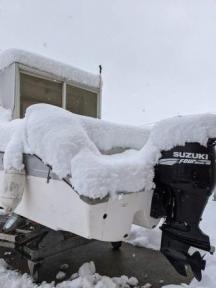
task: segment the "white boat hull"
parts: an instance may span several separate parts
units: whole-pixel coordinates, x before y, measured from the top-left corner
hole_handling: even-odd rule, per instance
[[[150,213],[152,194],[150,191],[126,194],[122,194],[116,199],[105,199],[101,201],[96,201],[89,199],[84,199],[77,193],[66,183],[57,179],[51,179],[48,184],[46,178],[37,176],[27,175],[24,192],[22,199],[15,211],[17,214],[55,230],[61,230],[71,232],[86,238],[112,242],[119,241],[126,239],[133,223],[144,227],[151,228],[158,224],[158,220],[150,217]],[[0,181],[1,189],[3,189],[4,170],[0,170]]]

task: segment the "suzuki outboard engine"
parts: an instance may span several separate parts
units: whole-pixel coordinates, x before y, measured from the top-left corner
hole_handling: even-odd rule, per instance
[[[151,211],[151,216],[155,218],[160,218],[165,217],[165,221],[161,228],[162,232],[161,251],[180,274],[186,276],[186,266],[190,265],[196,279],[200,281],[202,277],[201,271],[205,269],[205,261],[198,250],[191,255],[187,252],[191,246],[213,253],[214,248],[210,246],[209,237],[200,230],[199,225],[204,210],[209,198],[213,191],[215,184],[215,139],[210,139],[206,148],[198,143],[186,143],[185,146],[177,146],[168,151],[162,151],[162,156],[155,168],[155,176],[154,180],[156,187],[153,195]]]

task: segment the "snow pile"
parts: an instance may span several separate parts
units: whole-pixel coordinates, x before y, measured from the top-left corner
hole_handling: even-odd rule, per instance
[[[50,164],[54,172],[61,178],[68,175],[72,175],[71,183],[79,194],[87,196],[91,198],[102,198],[109,194],[114,196],[116,192],[136,192],[143,189],[149,174],[148,157],[148,153],[140,157],[137,151],[126,152],[114,155],[102,155],[100,151],[117,147],[126,148],[130,147],[135,148],[139,148],[146,143],[149,131],[145,129],[121,125],[112,124],[104,121],[78,116],[62,109],[54,106],[42,104],[36,104],[27,109],[25,120],[25,130],[27,143],[31,151],[40,157],[46,163]],[[151,186],[153,174],[148,180]]]
[[[197,115],[177,116],[163,120],[157,123],[152,130],[151,136],[151,140],[154,144],[156,146],[161,150],[168,150],[172,148],[177,145],[183,145],[187,142],[198,142],[206,147],[207,142],[209,138],[216,138],[216,114],[199,114]]]
[[[134,246],[141,247],[150,248],[148,249],[159,250],[160,248],[162,231],[159,229],[160,223],[156,228],[152,229],[147,229],[143,227],[135,225],[133,225],[130,233],[128,238],[126,242]]]
[[[49,284],[45,282],[37,286],[27,274],[22,275],[17,272],[8,269],[7,265],[2,258],[0,261],[0,288],[10,288],[8,287],[18,288],[20,287],[25,288],[76,288],[128,288],[137,286],[138,280],[134,277],[127,278],[127,276],[115,277],[111,278],[106,276],[102,276],[97,273],[96,272],[95,266],[93,262],[83,264],[80,268],[78,272],[72,275],[71,280],[65,281],[61,283],[56,285],[53,283]]]
[[[97,148],[92,141],[90,141],[88,136],[80,124],[78,119],[75,114],[69,112],[51,105],[39,104],[38,105],[34,105],[27,109],[25,120],[25,130],[27,142],[31,151],[42,159],[46,163],[50,164],[54,172],[61,178],[71,174],[71,161],[80,151],[87,151],[96,155],[100,154]]]
[[[50,59],[40,55],[17,49],[10,49],[0,54],[0,70],[4,69],[10,65],[16,62],[45,72],[50,73],[59,77],[66,80],[81,84],[86,85],[93,88],[99,88],[100,84],[100,77],[91,73],[82,70],[60,62]]]

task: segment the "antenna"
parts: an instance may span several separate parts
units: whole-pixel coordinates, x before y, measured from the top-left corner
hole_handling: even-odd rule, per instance
[[[102,69],[103,69],[102,65],[99,65],[99,72],[100,76],[102,73]]]

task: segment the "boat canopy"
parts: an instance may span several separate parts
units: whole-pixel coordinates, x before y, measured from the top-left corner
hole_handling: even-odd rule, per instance
[[[72,112],[83,115],[95,117],[95,118],[100,117],[101,105],[101,76],[98,74],[93,74],[88,72],[43,56],[25,51],[16,49],[10,49],[0,53],[0,102],[1,106],[12,111],[14,118],[24,117],[26,108],[33,104],[40,103],[46,103],[62,107]]]

